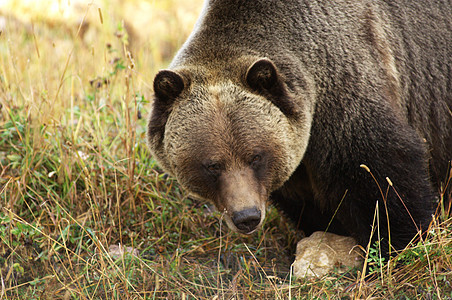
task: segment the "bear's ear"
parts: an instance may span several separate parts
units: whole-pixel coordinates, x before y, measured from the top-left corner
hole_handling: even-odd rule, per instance
[[[177,73],[173,71],[167,70],[162,70],[155,76],[153,85],[154,87],[154,92],[157,99],[155,100],[165,102],[166,105],[170,105],[176,97],[178,97],[183,90],[185,86],[183,78]]]
[[[173,71],[167,70],[162,70],[154,77],[154,93],[155,95],[153,105],[150,116],[148,126],[148,141],[152,148],[159,149],[162,147],[162,141],[167,120],[171,111],[172,106],[175,100],[182,92],[186,86],[188,81],[185,77]]]
[[[276,67],[272,61],[266,58],[262,58],[254,62],[248,69],[246,75],[246,82],[250,88],[268,99],[282,111],[287,117],[296,117],[298,114],[298,108],[291,94],[288,90],[286,85],[279,74]]]
[[[276,68],[270,60],[266,59],[260,59],[253,63],[249,68],[246,75],[246,80],[249,86],[254,90],[258,91],[269,90],[276,84],[277,80],[277,73]]]

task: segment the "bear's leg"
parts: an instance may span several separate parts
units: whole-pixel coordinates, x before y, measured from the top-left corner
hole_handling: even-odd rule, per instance
[[[334,214],[322,210],[316,205],[307,173],[303,164],[301,164],[283,187],[272,193],[271,198],[274,204],[295,224],[298,229],[302,230],[305,236],[309,236],[316,231],[326,231],[341,235],[350,235],[336,219],[333,219]]]
[[[336,111],[329,111],[327,115],[336,115],[338,119],[320,119],[324,122],[314,122],[309,145],[304,158],[305,165],[315,193],[316,202],[322,210],[329,210],[332,214],[340,204],[336,217],[343,226],[362,246],[366,246],[374,227],[373,241],[379,240],[385,257],[393,249],[401,250],[413,239],[420,230],[426,230],[432,218],[435,197],[430,184],[427,165],[428,155],[427,149],[418,133],[394,113],[393,109],[381,102],[379,106],[363,108],[355,107],[353,112],[341,107]],[[372,105],[369,99],[365,104]],[[378,206],[378,214],[374,214]]]

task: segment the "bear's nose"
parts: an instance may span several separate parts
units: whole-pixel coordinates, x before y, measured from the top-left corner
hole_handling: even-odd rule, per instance
[[[245,209],[244,210],[236,212],[234,212],[232,216],[232,220],[235,226],[241,231],[245,233],[249,233],[255,229],[259,225],[261,216],[261,212],[255,207],[251,208]]]

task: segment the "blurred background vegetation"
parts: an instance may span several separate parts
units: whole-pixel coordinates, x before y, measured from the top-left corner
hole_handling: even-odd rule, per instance
[[[202,0],[114,0],[110,1],[56,0],[1,0],[0,8],[0,299],[248,299],[406,297],[451,297],[451,243],[450,220],[440,220],[431,244],[414,246],[404,257],[411,270],[393,271],[395,265],[379,261],[377,255],[369,260],[375,271],[369,280],[363,280],[358,270],[322,278],[294,282],[289,273],[296,243],[301,237],[274,208],[270,208],[263,229],[249,238],[230,232],[210,205],[190,199],[174,180],[162,173],[148,152],[145,142],[146,118],[152,98],[152,79],[157,70],[165,67],[191,31],[202,6]]]

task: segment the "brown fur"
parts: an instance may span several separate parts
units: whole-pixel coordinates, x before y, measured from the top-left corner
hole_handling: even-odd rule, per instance
[[[156,95],[149,123],[148,140],[154,156],[165,170],[175,176],[182,185],[196,195],[214,202],[220,210],[225,210],[227,223],[235,230],[234,213],[247,211],[251,208],[261,210],[259,225],[265,215],[264,206],[268,196],[307,233],[328,228],[333,232],[352,235],[363,245],[368,241],[376,202],[380,201],[380,229],[383,245],[387,245],[389,231],[394,248],[404,247],[420,228],[426,228],[430,220],[441,183],[445,178],[452,158],[451,33],[452,6],[446,0],[427,4],[405,0],[376,2],[368,0],[348,1],[208,0],[194,31],[172,62],[169,70],[160,72],[154,81]],[[382,196],[373,178],[361,168],[361,164],[367,165],[381,186],[389,177],[403,202],[391,188],[385,198],[388,214],[381,203]],[[390,219],[391,231],[387,226],[386,217]]]

